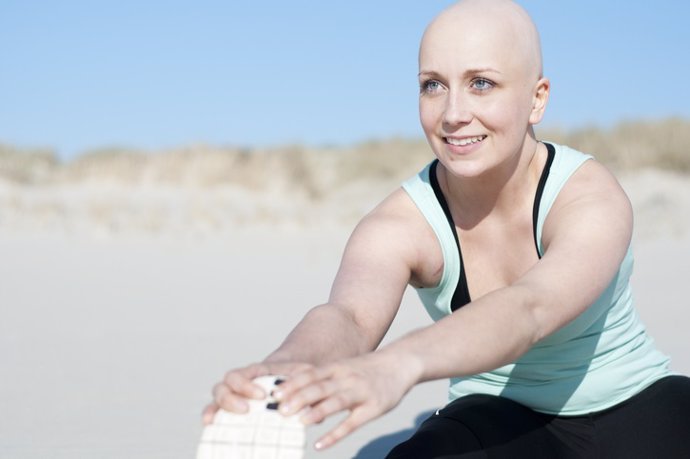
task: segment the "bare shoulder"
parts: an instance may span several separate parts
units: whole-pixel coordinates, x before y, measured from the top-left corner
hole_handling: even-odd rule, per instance
[[[576,232],[588,238],[595,237],[610,237],[620,241],[620,245],[627,248],[632,232],[632,208],[627,195],[613,174],[603,165],[595,160],[588,160],[572,175],[559,194],[546,220],[544,230],[545,243],[562,232],[572,237]],[[608,232],[608,236],[603,235]]]
[[[412,226],[423,223],[423,219],[416,206],[405,190],[402,187],[397,189],[388,196],[380,203],[368,214],[364,218],[361,222],[369,224],[375,223],[383,225],[393,223],[405,223],[401,229],[408,229]]]
[[[442,256],[435,234],[418,208],[404,189],[398,188],[385,199],[359,222],[350,239],[348,245],[358,252],[365,251],[371,256],[378,256],[403,263],[409,269],[410,281],[414,284],[425,284],[434,280],[425,281],[437,270],[436,264],[442,264]]]
[[[612,172],[599,162],[595,160],[589,160],[584,162],[568,181],[560,194],[556,204],[563,204],[594,196],[602,197],[606,197],[605,201],[617,201],[628,202],[627,196]]]

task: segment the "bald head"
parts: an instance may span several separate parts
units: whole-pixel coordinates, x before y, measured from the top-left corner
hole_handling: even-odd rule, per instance
[[[542,75],[542,64],[539,37],[534,23],[522,8],[510,0],[463,0],[443,11],[427,28],[422,39],[419,56],[420,120],[431,146],[438,157],[454,161],[455,156],[448,152],[449,138],[481,138],[478,150],[495,152],[536,151],[536,141],[532,127],[541,121],[548,100],[550,84]],[[468,154],[465,172],[472,170],[472,163],[483,155]]]
[[[479,59],[478,64],[483,60],[501,59],[503,64],[520,71],[533,82],[542,77],[542,59],[540,41],[536,27],[526,11],[511,0],[463,0],[449,7],[434,19],[425,31],[420,48],[420,68],[427,55],[426,51],[440,49],[450,51],[445,56],[451,56],[453,52],[463,52],[463,58],[468,57],[468,51],[473,52],[471,57]]]

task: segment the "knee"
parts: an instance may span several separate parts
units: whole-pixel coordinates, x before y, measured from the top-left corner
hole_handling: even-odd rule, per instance
[[[386,459],[413,459],[443,457],[481,451],[481,445],[472,432],[461,423],[450,419],[439,417],[433,417],[423,423],[410,439],[398,445],[386,455]]]

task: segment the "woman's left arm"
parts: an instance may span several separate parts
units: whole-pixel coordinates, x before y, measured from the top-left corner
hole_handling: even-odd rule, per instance
[[[533,344],[563,327],[580,315],[602,294],[615,276],[628,249],[632,234],[632,209],[627,196],[611,173],[596,161],[587,161],[572,177],[561,192],[545,221],[543,235],[544,255],[533,267],[514,283],[485,295],[431,326],[411,333],[381,351],[397,355],[396,359],[406,358],[415,360],[422,371],[418,376],[418,382],[454,376],[470,375],[493,369],[514,361],[531,348]]]
[[[286,413],[294,413],[307,406],[311,407],[304,416],[305,423],[317,422],[338,411],[349,410],[350,415],[316,444],[322,447],[328,447],[361,425],[393,408],[414,385],[424,381],[475,374],[494,369],[516,360],[538,341],[566,325],[587,309],[604,291],[613,278],[628,248],[632,233],[632,212],[629,200],[612,174],[596,161],[587,161],[571,178],[560,193],[546,220],[543,233],[544,255],[532,268],[513,284],[486,294],[434,324],[412,332],[373,353],[315,368],[296,375],[281,387]]]

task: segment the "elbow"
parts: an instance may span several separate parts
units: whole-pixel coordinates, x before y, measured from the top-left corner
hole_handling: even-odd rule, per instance
[[[353,354],[357,355],[372,351],[377,347],[379,343],[366,326],[364,322],[353,313],[351,309],[343,305],[335,303],[326,303],[312,308],[307,314],[310,322],[327,328],[326,333],[330,335],[333,339],[338,339],[342,346],[346,346],[350,348]]]
[[[549,300],[545,301],[544,297],[533,289],[526,286],[514,286],[520,289],[519,295],[517,295],[520,299],[519,303],[521,311],[520,315],[522,324],[523,336],[526,351],[554,331],[554,327],[549,316],[549,308],[545,305]]]
[[[586,309],[585,302],[574,298],[565,298],[553,292],[530,289],[526,289],[523,298],[524,315],[524,338],[528,349],[573,321]]]

